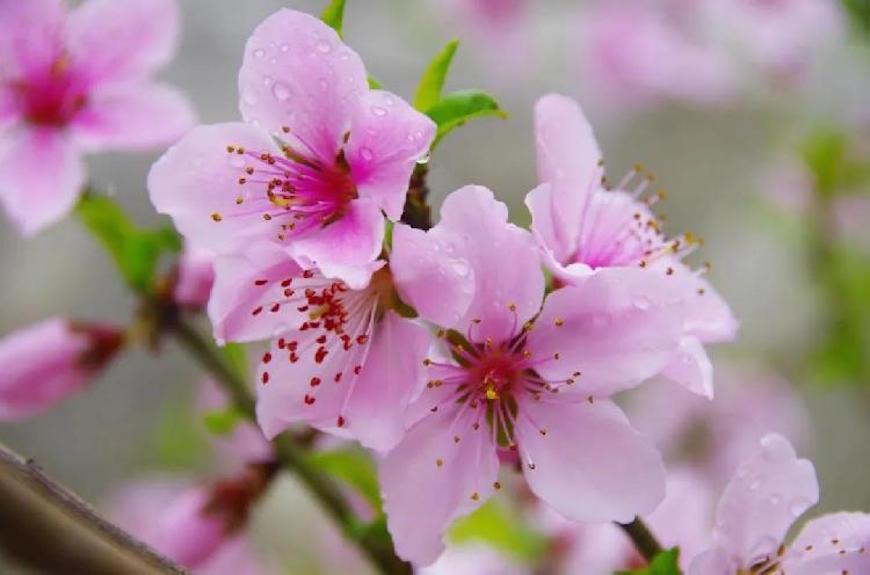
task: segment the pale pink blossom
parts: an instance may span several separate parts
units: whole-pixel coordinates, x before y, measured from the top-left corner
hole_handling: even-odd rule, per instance
[[[319,270],[302,268],[278,246],[262,242],[249,248],[243,255],[221,256],[216,261],[216,282],[208,308],[217,341],[247,341],[272,338],[270,349],[261,358],[257,381],[257,419],[267,437],[272,438],[293,422],[305,422],[322,430],[359,439],[364,446],[380,450],[392,448],[404,432],[405,410],[418,383],[423,378],[422,365],[431,337],[424,327],[399,315],[391,271],[380,260],[369,284],[357,290],[340,280],[327,278]]]
[[[175,49],[178,27],[177,8],[174,0],[88,0],[68,12],[61,0],[0,0],[0,203],[22,233],[33,234],[63,217],[72,208],[86,179],[83,154],[97,151],[146,149],[174,142],[193,122],[193,112],[185,97],[173,87],[153,82],[151,75],[170,60]]]
[[[390,264],[403,300],[413,305],[421,317],[439,325],[444,343],[425,360],[428,382],[410,411],[413,424],[400,444],[381,461],[380,472],[388,523],[398,554],[423,566],[434,561],[443,548],[441,535],[453,519],[473,511],[498,488],[499,450],[518,450],[526,482],[537,496],[569,519],[589,521],[630,520],[638,513],[650,512],[664,496],[664,471],[659,455],[650,442],[630,426],[624,414],[608,397],[615,392],[632,387],[665,368],[680,340],[683,324],[682,303],[668,298],[668,281],[635,268],[595,275],[579,285],[556,290],[542,305],[544,286],[538,251],[529,232],[507,223],[507,208],[484,187],[468,186],[450,194],[441,208],[441,222],[427,233],[397,224]]]
[[[728,306],[698,271],[691,270],[681,259],[697,248],[699,241],[691,233],[668,239],[661,230],[661,224],[650,208],[661,196],[641,197],[650,182],[648,178],[634,184],[639,171],[633,171],[610,191],[602,183],[601,153],[591,128],[578,105],[568,97],[552,94],[539,99],[535,109],[535,124],[539,186],[527,195],[526,204],[533,217],[532,229],[544,256],[544,261],[560,284],[579,284],[596,275],[616,273],[632,268],[639,269],[652,281],[656,278],[666,278],[671,294],[685,303],[686,311],[682,340],[664,374],[698,394],[713,397],[712,367],[702,344],[732,339],[738,326]]]
[[[417,575],[531,575],[532,571],[528,566],[520,564],[496,549],[482,544],[472,544],[455,545],[449,546],[433,565],[416,570]]]
[[[177,270],[177,277],[174,289],[174,299],[180,305],[195,310],[200,310],[206,307],[214,280],[213,255],[204,250],[187,246],[181,254]]]
[[[401,216],[410,176],[417,160],[425,154],[436,130],[434,123],[392,93],[368,88],[366,71],[359,56],[339,39],[335,31],[310,15],[284,8],[261,23],[248,41],[239,77],[241,122],[196,127],[157,162],[148,177],[152,201],[159,211],[172,216],[178,229],[192,244],[220,253],[243,249],[255,239],[267,239],[281,245],[306,267],[317,267],[330,277],[339,276],[356,286],[364,285],[381,250],[385,226],[383,213],[393,222]]]
[[[667,0],[597,0],[586,4],[579,17],[580,26],[577,50],[585,80],[595,94],[609,102],[618,101],[624,104],[637,106],[659,100],[674,100],[705,104],[718,103],[730,97],[734,90],[734,67],[725,51],[698,32],[694,16],[694,2]]]
[[[208,513],[208,507],[210,495],[207,490],[177,479],[163,478],[151,478],[127,485],[112,497],[108,505],[109,514],[122,528],[170,559],[203,575],[257,575],[265,571],[254,556],[246,537],[242,534],[230,533],[225,520],[222,516]]]
[[[688,571],[689,575],[732,575],[738,572],[769,573],[780,572],[792,575],[835,575],[870,572],[870,515],[859,513],[839,513],[823,516],[808,522],[790,545],[784,538],[791,525],[819,500],[819,488],[814,467],[810,461],[798,458],[790,443],[783,436],[772,434],[763,438],[755,453],[738,468],[719,501],[713,533],[713,545],[694,559]]]
[[[9,334],[0,340],[0,420],[6,421],[24,419],[60,403],[87,385],[113,357],[124,343],[123,333],[116,328],[104,325],[79,323],[60,318],[51,318]]]

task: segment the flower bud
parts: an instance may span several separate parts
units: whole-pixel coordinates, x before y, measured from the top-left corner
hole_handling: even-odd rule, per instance
[[[8,335],[0,341],[0,422],[24,419],[54,405],[77,391],[90,381],[120,349],[124,342],[123,331],[111,326],[72,322],[63,318],[51,318]]]

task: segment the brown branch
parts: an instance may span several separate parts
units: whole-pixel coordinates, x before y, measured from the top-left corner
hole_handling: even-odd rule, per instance
[[[642,520],[638,517],[628,524],[617,523],[631,539],[638,552],[648,561],[652,561],[663,549],[660,543]]]
[[[42,572],[55,573],[86,573],[95,575],[116,573],[159,574],[182,574],[186,572],[101,517],[75,494],[46,476],[32,461],[26,460],[0,443],[0,546],[16,559]]]

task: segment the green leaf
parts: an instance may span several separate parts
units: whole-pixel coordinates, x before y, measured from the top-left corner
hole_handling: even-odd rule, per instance
[[[374,77],[370,75],[369,75],[367,79],[368,81],[368,85],[370,89],[380,89],[383,87],[382,86],[381,82]]]
[[[146,444],[147,454],[149,461],[153,458],[152,466],[156,466],[168,469],[183,469],[189,471],[193,468],[198,468],[206,463],[209,446],[201,427],[193,416],[189,400],[185,401],[174,400],[167,403],[165,407],[159,413],[153,434]]]
[[[444,96],[425,113],[437,124],[437,134],[431,148],[433,150],[442,139],[454,129],[475,118],[487,116],[493,116],[503,119],[507,118],[507,114],[498,105],[492,96],[482,91],[476,90],[459,90]]]
[[[816,186],[819,192],[824,195],[833,195],[838,184],[838,174],[845,157],[847,148],[847,141],[845,135],[839,131],[827,130],[819,130],[811,135],[803,144],[803,157],[807,166],[814,177]]]
[[[854,28],[865,35],[870,35],[870,1],[866,0],[842,0]]]
[[[357,490],[372,506],[377,512],[381,514],[382,504],[375,466],[370,458],[361,450],[348,448],[314,453],[310,455],[309,460],[311,464],[330,474],[339,480],[346,483]]]
[[[232,406],[227,408],[208,412],[204,414],[203,421],[206,428],[210,433],[217,435],[227,435],[233,432],[237,425],[244,420],[244,415]]]
[[[426,112],[440,100],[447,74],[459,44],[459,40],[453,39],[432,60],[423,75],[417,88],[413,104],[416,109]]]
[[[331,0],[329,4],[326,6],[321,14],[321,20],[326,24],[332,28],[338,33],[339,37],[343,37],[342,29],[346,0]]]
[[[219,348],[221,353],[224,357],[229,365],[240,378],[247,379],[250,366],[248,361],[246,349],[244,345],[236,343],[228,343]]]
[[[458,520],[454,524],[449,534],[450,540],[456,543],[475,542],[482,542],[524,561],[533,561],[542,556],[547,546],[547,540],[543,535],[524,525],[520,519],[506,507],[495,500],[491,499],[472,514]]]
[[[165,253],[180,251],[181,241],[175,231],[167,227],[152,230],[139,228],[127,215],[116,201],[108,197],[86,194],[78,203],[77,212],[83,223],[110,253],[124,279],[137,292],[146,293],[152,288],[155,274],[160,257]]]
[[[650,563],[647,567],[640,569],[629,571],[620,571],[616,575],[680,575],[679,562],[679,549],[675,547],[671,549],[660,552]]]

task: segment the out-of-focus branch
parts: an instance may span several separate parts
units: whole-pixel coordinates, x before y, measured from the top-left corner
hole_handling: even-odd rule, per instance
[[[14,558],[40,571],[54,573],[78,573],[101,574],[117,573],[158,574],[184,574],[183,570],[147,547],[116,526],[102,518],[76,495],[48,477],[34,464],[0,444],[0,546]]]
[[[428,164],[417,164],[412,174],[408,189],[403,213],[401,219],[401,221],[414,228],[425,230],[431,229],[432,225],[431,209],[428,203],[428,196],[430,192],[426,179],[428,174]]]
[[[616,523],[629,536],[637,550],[647,561],[651,561],[664,550],[659,542],[643,521],[639,518],[635,518],[632,522],[626,524]]]

